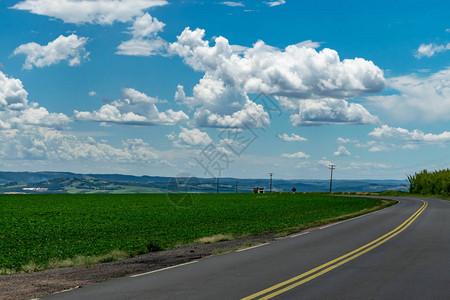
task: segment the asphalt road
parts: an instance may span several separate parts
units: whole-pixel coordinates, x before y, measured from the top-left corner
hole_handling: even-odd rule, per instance
[[[191,263],[135,277],[128,277],[88,286],[71,291],[49,296],[44,299],[244,299],[351,299],[450,299],[450,202],[436,199],[400,198],[400,204],[357,218],[346,221],[301,235],[278,240],[258,247],[202,259]]]

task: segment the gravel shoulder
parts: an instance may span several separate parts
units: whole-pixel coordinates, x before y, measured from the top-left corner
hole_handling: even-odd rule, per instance
[[[58,292],[69,289],[95,283],[106,281],[112,279],[150,271],[182,263],[223,252],[230,251],[252,243],[261,243],[266,241],[275,240],[277,233],[271,233],[263,235],[237,239],[207,244],[191,245],[183,246],[168,250],[149,253],[132,258],[119,261],[88,266],[66,268],[52,269],[39,272],[5,275],[0,275],[0,299],[29,299]]]

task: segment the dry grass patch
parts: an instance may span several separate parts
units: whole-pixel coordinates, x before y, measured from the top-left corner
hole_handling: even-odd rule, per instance
[[[356,192],[355,195],[360,195],[371,196],[375,196],[379,195],[379,193],[369,192]]]
[[[50,268],[61,268],[79,266],[81,266],[94,265],[92,264],[111,262],[129,258],[130,256],[129,254],[123,251],[119,250],[114,250],[104,255],[96,256],[76,256],[72,258],[63,260],[55,260],[50,262],[49,265]]]
[[[61,260],[53,260],[48,263],[48,265],[40,265],[32,262],[23,266],[19,270],[7,269],[0,269],[0,275],[7,275],[21,273],[25,273],[36,272],[44,270],[50,268],[63,268],[81,266],[86,266],[101,263],[111,262],[129,258],[130,254],[120,250],[114,250],[106,254],[98,256],[76,256],[72,258]]]
[[[207,237],[203,237],[196,240],[196,242],[204,244],[213,243],[223,241],[233,240],[233,236],[230,234],[218,234],[216,235],[215,235]]]

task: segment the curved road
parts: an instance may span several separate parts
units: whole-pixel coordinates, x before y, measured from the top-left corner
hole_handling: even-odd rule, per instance
[[[445,299],[450,299],[450,202],[436,199],[392,198],[401,201],[397,205],[364,216],[323,227],[307,234],[293,236],[252,248],[211,257],[172,268],[92,285],[66,292],[49,296],[44,299],[256,299]]]

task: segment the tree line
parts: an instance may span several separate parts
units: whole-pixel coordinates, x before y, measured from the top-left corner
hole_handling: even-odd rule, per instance
[[[450,169],[445,169],[447,170],[442,170],[430,172],[424,170],[419,173],[415,173],[414,175],[408,175],[408,180],[410,184],[409,188],[409,192],[414,194],[431,195],[435,195],[450,196]]]

